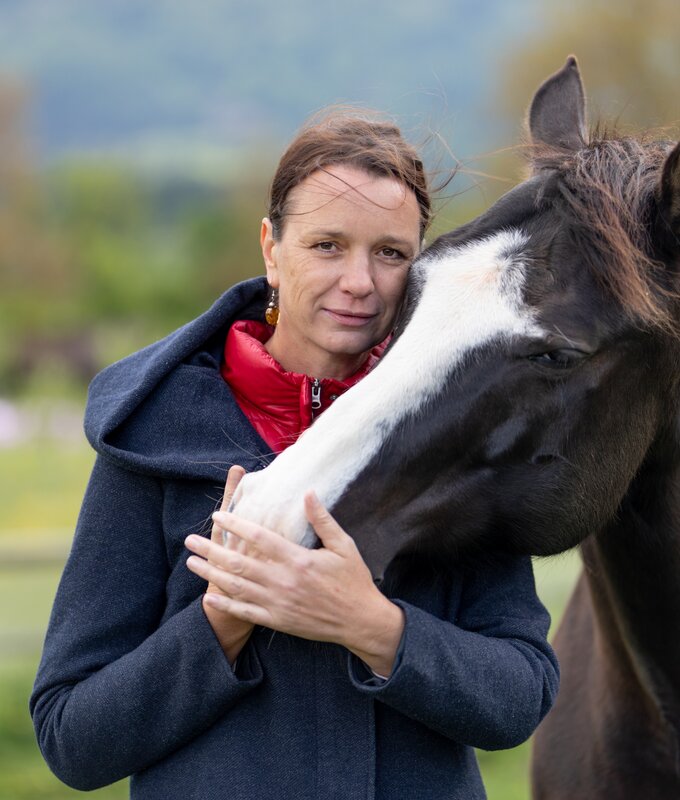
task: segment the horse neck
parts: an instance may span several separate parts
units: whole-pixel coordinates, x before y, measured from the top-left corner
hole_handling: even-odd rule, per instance
[[[583,544],[582,549],[595,614],[598,619],[597,633],[602,652],[610,655],[610,662],[627,671],[627,683],[635,685],[666,722],[680,732],[680,638],[676,633],[680,610],[680,446],[667,442],[652,449],[623,502],[616,519],[603,531]]]

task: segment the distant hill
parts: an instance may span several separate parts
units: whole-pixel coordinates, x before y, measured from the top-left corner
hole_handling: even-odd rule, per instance
[[[76,152],[115,152],[131,157],[153,154],[159,161],[199,157],[200,153],[227,152],[266,142],[281,143],[310,112],[328,103],[350,101],[374,106],[399,116],[407,128],[424,129],[430,124],[452,140],[454,152],[466,156],[503,141],[503,122],[488,105],[499,78],[495,73],[498,54],[519,46],[538,0],[418,0],[290,0],[286,3],[267,0],[63,0],[0,0],[0,74],[16,75],[31,86],[34,127],[40,150],[48,159]]]

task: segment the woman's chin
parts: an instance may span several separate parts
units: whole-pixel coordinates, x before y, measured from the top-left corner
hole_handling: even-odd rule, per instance
[[[376,345],[380,343],[387,336],[381,336],[379,332],[371,331],[358,331],[348,331],[336,332],[329,336],[325,348],[329,353],[340,357],[344,355],[348,357],[356,357],[371,350]]]

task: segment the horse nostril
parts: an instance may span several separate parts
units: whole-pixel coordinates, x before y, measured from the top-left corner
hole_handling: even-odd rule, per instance
[[[532,457],[531,463],[535,465],[542,465],[551,463],[556,460],[558,456],[551,454],[543,453],[539,453]]]

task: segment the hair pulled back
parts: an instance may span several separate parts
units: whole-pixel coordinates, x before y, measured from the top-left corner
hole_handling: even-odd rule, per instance
[[[426,173],[416,149],[403,138],[400,129],[392,122],[384,119],[374,112],[352,109],[331,109],[313,117],[301,130],[282,156],[273,179],[270,194],[269,213],[274,239],[280,239],[287,212],[287,200],[292,189],[317,170],[340,164],[355,167],[371,174],[395,178],[414,192],[420,211],[420,232],[423,237],[431,219],[431,203]]]

